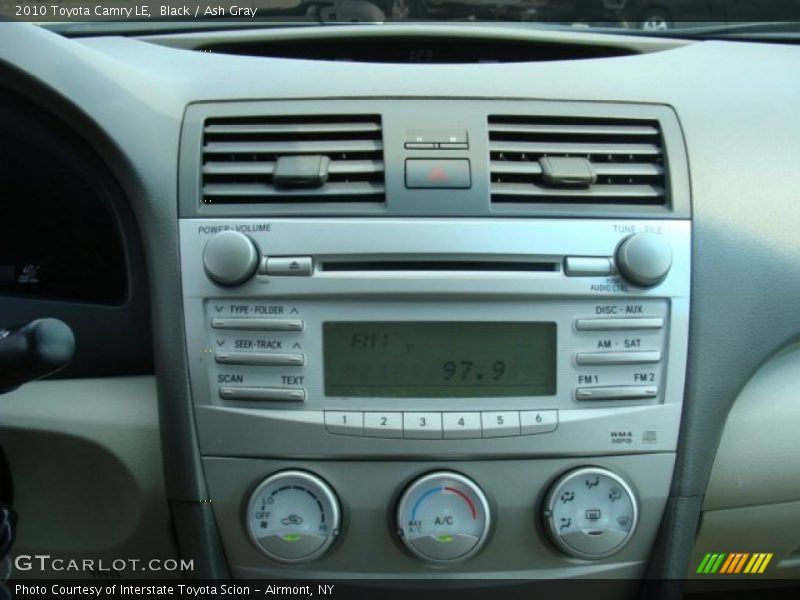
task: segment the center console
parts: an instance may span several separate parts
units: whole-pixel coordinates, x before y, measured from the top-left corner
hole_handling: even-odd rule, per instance
[[[232,572],[240,578],[291,573],[303,577],[383,578],[641,576],[655,538],[670,487],[682,405],[688,336],[691,225],[686,215],[685,158],[674,142],[675,117],[663,107],[631,107],[658,125],[664,197],[648,219],[649,203],[620,213],[618,205],[563,204],[563,215],[505,212],[490,204],[486,190],[509,184],[490,173],[519,148],[492,150],[483,140],[493,128],[489,110],[547,116],[542,130],[557,147],[567,135],[588,135],[579,161],[568,148],[555,157],[524,139],[532,155],[514,158],[516,172],[537,169],[550,179],[534,186],[555,195],[621,188],[620,181],[602,184],[602,173],[631,171],[631,189],[655,168],[636,161],[647,150],[633,139],[644,131],[627,121],[610,133],[610,115],[620,107],[467,103],[463,126],[440,128],[441,102],[385,102],[372,106],[382,128],[376,138],[383,152],[383,203],[324,205],[308,196],[335,189],[337,165],[371,162],[356,145],[351,156],[326,148],[341,122],[327,117],[308,126],[308,117],[319,105],[257,103],[192,107],[184,136],[180,235],[186,342],[198,440],[214,512]],[[615,133],[631,157],[611,162],[599,154],[619,151],[607,141]],[[430,115],[412,129],[400,127],[399,110]],[[405,196],[432,203],[429,215],[420,203],[412,215],[396,208]],[[464,214],[442,215],[440,202],[464,197]],[[567,128],[549,132],[555,110],[568,111]],[[248,193],[248,200],[220,201],[234,184]],[[286,131],[301,132],[302,153],[286,145]],[[277,136],[256,142],[246,136],[259,132]],[[303,137],[309,131],[326,133],[321,142]],[[276,113],[293,116],[294,124],[273,120]],[[214,153],[232,151],[224,165]],[[485,214],[473,214],[483,197]],[[355,141],[349,132],[336,143]],[[213,179],[224,172],[239,179]],[[269,179],[252,178],[261,169]]]

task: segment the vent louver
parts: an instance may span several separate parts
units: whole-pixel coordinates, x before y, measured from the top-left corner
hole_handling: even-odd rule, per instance
[[[207,204],[272,203],[328,203],[381,202],[385,200],[383,151],[380,117],[367,115],[316,115],[312,116],[224,118],[212,118],[205,121],[203,132],[202,173],[202,203]],[[279,158],[299,156],[321,157],[326,172],[316,184],[278,185],[273,178]]]
[[[491,194],[493,203],[574,204],[665,205],[667,199],[662,136],[658,121],[629,119],[508,116],[489,116]],[[547,171],[550,162],[544,158],[555,159],[572,158],[567,164],[580,167],[592,176],[581,181],[571,181],[566,176],[560,181]]]

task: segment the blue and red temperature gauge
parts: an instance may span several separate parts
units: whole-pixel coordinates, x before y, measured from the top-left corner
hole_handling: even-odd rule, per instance
[[[435,472],[422,477],[411,484],[402,495],[397,511],[398,532],[402,540],[412,553],[428,562],[439,563],[452,563],[464,560],[475,554],[486,541],[490,524],[490,513],[488,503],[482,491],[474,482],[460,474],[449,472]]]

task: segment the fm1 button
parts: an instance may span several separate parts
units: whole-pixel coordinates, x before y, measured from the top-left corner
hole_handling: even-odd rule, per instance
[[[471,187],[470,163],[468,159],[407,159],[405,164],[406,170],[406,187],[410,189],[467,189]]]

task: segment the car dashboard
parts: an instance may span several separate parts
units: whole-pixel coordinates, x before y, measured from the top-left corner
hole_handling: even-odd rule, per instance
[[[704,41],[472,23],[404,23],[65,37],[29,24],[0,24],[0,153],[12,157],[33,146],[27,168],[8,169],[2,211],[29,233],[6,245],[0,268],[0,309],[15,320],[58,315],[74,328],[79,351],[74,364],[59,377],[27,385],[4,397],[3,443],[15,477],[20,519],[42,502],[37,468],[69,474],[87,459],[118,489],[82,478],[59,477],[64,506],[88,504],[99,517],[69,526],[90,533],[86,542],[58,543],[63,556],[147,553],[192,558],[195,577],[249,580],[286,577],[307,580],[615,580],[613,595],[637,595],[642,581],[684,580],[714,588],[731,580],[703,576],[709,553],[772,553],[763,582],[791,581],[800,571],[800,533],[784,524],[800,517],[800,481],[793,471],[799,413],[789,387],[798,359],[800,267],[796,204],[800,130],[797,46],[743,41]],[[56,513],[20,525],[19,552],[45,551],[45,532],[64,528]],[[36,192],[41,204],[17,202],[44,173],[54,173]],[[114,523],[123,490],[132,516],[126,527]],[[75,176],[66,194],[55,165]],[[44,450],[53,438],[61,445],[60,459]]]

